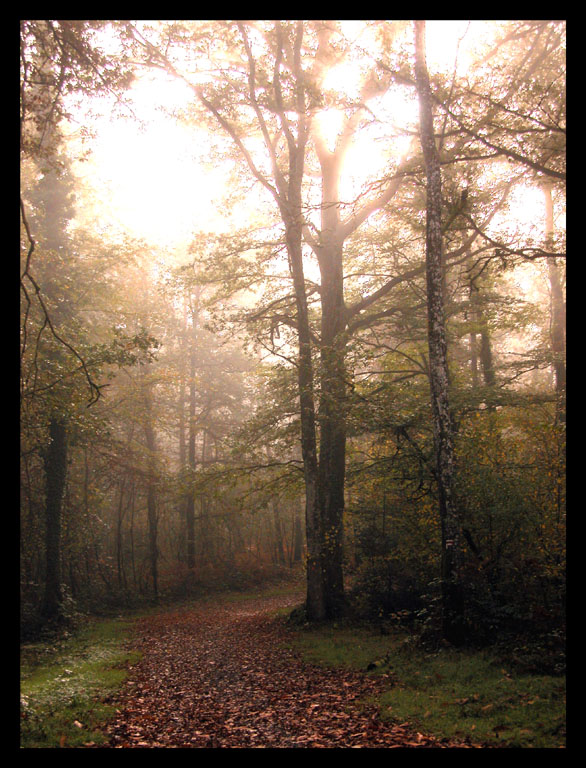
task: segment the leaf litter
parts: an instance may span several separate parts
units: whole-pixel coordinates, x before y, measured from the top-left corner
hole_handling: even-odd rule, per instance
[[[133,668],[115,702],[118,712],[105,728],[107,740],[100,748],[474,748],[480,745],[442,740],[415,731],[407,724],[380,719],[378,707],[365,702],[390,684],[388,680],[352,670],[322,667],[306,663],[290,646],[290,630],[282,617],[275,617],[275,610],[296,604],[293,598],[260,598],[242,605],[231,603],[202,603],[137,620],[132,646],[142,652],[142,658]]]

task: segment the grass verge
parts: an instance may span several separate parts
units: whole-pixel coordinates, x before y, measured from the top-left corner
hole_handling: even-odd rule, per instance
[[[103,743],[104,737],[99,728],[115,712],[115,706],[106,702],[127,676],[129,668],[139,659],[138,654],[128,652],[124,647],[130,628],[130,619],[112,618],[104,620],[90,620],[83,629],[51,643],[43,642],[21,645],[21,679],[20,696],[21,748],[70,748]]]
[[[389,684],[377,701],[382,718],[411,723],[415,730],[442,738],[465,739],[491,747],[524,748],[565,748],[565,678],[551,675],[519,673],[488,652],[444,648],[432,654],[413,645],[407,636],[399,634],[381,635],[363,628],[325,627],[317,629],[303,629],[294,633],[296,648],[308,662],[332,666],[347,666],[373,674],[384,675]]]

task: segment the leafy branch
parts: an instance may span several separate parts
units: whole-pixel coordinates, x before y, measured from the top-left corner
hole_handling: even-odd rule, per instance
[[[26,307],[23,324],[23,341],[21,349],[21,363],[25,353],[27,344],[27,321],[32,302],[25,281],[28,281],[34,290],[34,294],[41,308],[43,315],[43,322],[35,343],[34,366],[36,371],[36,365],[39,341],[44,328],[48,327],[55,340],[67,349],[80,362],[80,370],[84,373],[90,392],[90,397],[87,407],[89,407],[97,402],[101,395],[101,390],[105,385],[98,385],[92,378],[85,361],[75,348],[58,333],[52,321],[40,288],[31,272],[31,259],[36,243],[32,236],[26,215],[24,203],[21,196],[20,201],[21,216],[29,245],[26,258],[24,271],[20,277],[20,285],[26,300]]]

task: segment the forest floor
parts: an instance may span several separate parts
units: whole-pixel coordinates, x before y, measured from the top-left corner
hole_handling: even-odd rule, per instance
[[[483,745],[441,740],[417,732],[407,724],[380,719],[378,708],[367,701],[390,683],[378,677],[342,668],[328,668],[306,663],[292,647],[290,629],[285,620],[286,612],[300,603],[303,595],[267,596],[244,601],[224,600],[202,602],[137,619],[132,647],[142,653],[140,661],[132,665],[121,691],[115,695],[116,714],[106,727],[106,742],[95,747],[104,748],[475,748]]]

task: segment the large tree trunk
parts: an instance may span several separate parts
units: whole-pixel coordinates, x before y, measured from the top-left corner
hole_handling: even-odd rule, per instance
[[[433,426],[442,539],[441,568],[443,621],[443,632],[445,639],[454,644],[461,644],[464,638],[463,596],[460,578],[460,528],[453,493],[454,460],[453,449],[453,430],[449,399],[449,384],[444,306],[442,288],[443,265],[441,215],[441,172],[434,134],[430,84],[425,57],[425,21],[415,21],[415,75],[420,107],[420,135],[427,176],[426,269],[427,281],[428,329],[429,360]]]
[[[345,342],[343,334],[345,329],[341,245],[334,241],[326,245],[320,253],[321,291],[321,390],[319,408],[320,436],[319,467],[323,526],[322,541],[323,570],[327,618],[335,618],[343,611],[344,603],[343,559],[343,528],[346,442],[346,407]]]
[[[346,326],[343,280],[343,252],[344,236],[341,229],[339,188],[342,164],[352,133],[349,126],[333,151],[329,150],[322,135],[316,131],[314,135],[314,142],[320,164],[322,189],[321,206],[321,229],[318,241],[312,246],[319,262],[321,290],[320,365],[321,369],[320,382],[319,422],[320,428],[319,472],[323,524],[322,539],[323,574],[327,617],[334,618],[342,613],[344,606],[343,553],[343,528],[346,444],[346,371],[345,367],[346,343],[344,333]],[[317,57],[328,50],[330,30],[324,29],[320,31],[320,50]]]
[[[307,579],[306,611],[309,619],[317,621],[324,619],[326,615],[325,596],[322,568],[322,527],[317,454],[313,372],[311,353],[311,338],[308,315],[302,257],[301,197],[299,184],[299,190],[296,196],[298,202],[294,209],[298,212],[296,217],[287,221],[286,228],[287,247],[295,290],[297,316],[299,349],[298,356],[298,383],[301,417],[301,447],[304,471],[306,503]]]
[[[303,213],[302,187],[308,131],[308,122],[306,117],[304,76],[301,58],[302,54],[303,22],[297,21],[294,44],[293,72],[295,79],[295,99],[299,121],[296,140],[291,131],[283,106],[280,82],[275,77],[275,95],[280,106],[280,119],[287,139],[289,172],[287,182],[277,177],[280,211],[285,227],[286,245],[295,293],[298,346],[298,385],[301,419],[301,448],[304,470],[306,505],[306,536],[307,546],[306,577],[307,581],[306,604],[307,618],[315,621],[324,620],[326,613],[322,545],[323,527],[318,465],[314,392],[314,377],[311,350],[311,337],[303,263],[302,244],[304,218]],[[276,29],[281,55],[284,49],[281,26],[277,24]]]
[[[46,479],[46,500],[45,505],[46,529],[45,533],[46,551],[46,566],[45,589],[41,612],[44,618],[51,620],[60,618],[62,613],[62,592],[60,560],[61,556],[61,530],[62,504],[67,472],[67,432],[65,419],[53,418],[49,425],[49,434],[50,442],[44,457],[44,464]]]

